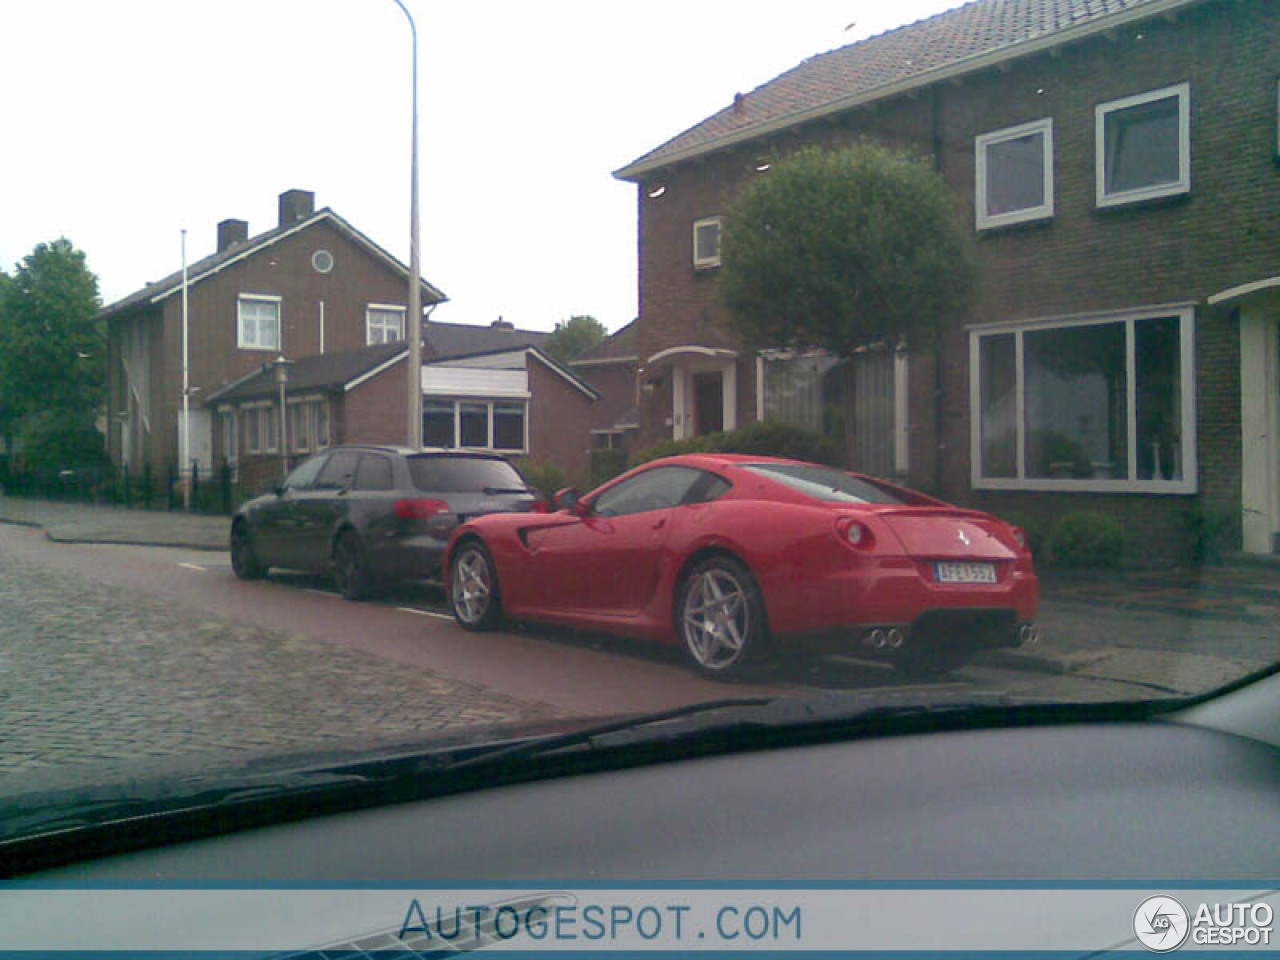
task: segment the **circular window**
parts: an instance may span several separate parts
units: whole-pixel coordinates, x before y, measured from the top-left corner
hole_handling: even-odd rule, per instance
[[[333,269],[334,263],[334,259],[331,253],[326,250],[318,250],[313,254],[312,261],[313,268],[320,273],[328,273]]]

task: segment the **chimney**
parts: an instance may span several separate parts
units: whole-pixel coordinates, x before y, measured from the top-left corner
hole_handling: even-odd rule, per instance
[[[226,219],[217,224],[217,252],[221,252],[235,244],[245,241],[248,236],[248,224],[245,220],[233,219]]]
[[[279,226],[284,227],[308,218],[314,213],[314,192],[292,189],[279,194]]]
[[[504,320],[501,315],[497,320],[492,322],[491,328],[497,330],[502,330],[507,331],[514,330],[514,325],[510,322]]]

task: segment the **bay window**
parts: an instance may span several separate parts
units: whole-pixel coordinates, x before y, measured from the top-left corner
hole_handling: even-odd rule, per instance
[[[1193,358],[1193,312],[1190,306],[1122,314],[992,326],[971,330],[970,354],[972,474],[974,487],[1195,493]]]

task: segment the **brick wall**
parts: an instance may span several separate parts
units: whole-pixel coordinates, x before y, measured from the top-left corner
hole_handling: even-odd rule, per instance
[[[337,405],[333,420],[333,443],[357,443],[403,445],[407,439],[407,384],[405,379],[407,362],[402,360],[377,375],[348,391]]]
[[[558,466],[573,483],[585,489],[589,475],[590,429],[592,425],[595,401],[531,355],[527,361],[531,399],[528,426],[530,460]]]
[[[734,346],[716,291],[716,272],[692,270],[691,231],[694,219],[725,213],[734,193],[763,157],[773,159],[803,143],[840,144],[868,135],[932,157],[952,189],[959,215],[973,225],[974,139],[977,135],[1044,117],[1054,118],[1055,202],[1053,220],[977,234],[984,283],[972,323],[987,323],[1183,302],[1196,302],[1196,361],[1200,498],[1218,505],[1239,508],[1240,445],[1238,325],[1230,312],[1203,306],[1207,297],[1228,287],[1280,274],[1280,166],[1276,162],[1277,78],[1280,73],[1280,8],[1266,3],[1208,3],[1170,19],[1159,18],[876,106],[864,108],[649,176],[639,190],[641,315],[636,335],[642,358],[679,343]],[[1168,562],[1182,555],[1182,515],[1196,496],[977,492],[970,489],[968,333],[959,326],[945,336],[937,358],[912,358],[909,424],[911,483],[953,499],[994,509],[1055,515],[1076,508],[1109,510],[1125,517],[1135,558]],[[1095,105],[1184,81],[1191,87],[1192,187],[1190,195],[1100,211],[1094,202]],[[643,443],[668,435],[669,377],[642,403]],[[747,350],[739,364],[740,423],[754,418],[754,370]]]

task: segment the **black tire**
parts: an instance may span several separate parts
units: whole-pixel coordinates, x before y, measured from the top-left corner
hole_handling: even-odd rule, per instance
[[[448,576],[450,606],[459,625],[470,631],[481,632],[494,630],[501,624],[503,617],[498,575],[491,554],[480,540],[472,539],[460,544],[450,557]]]
[[[339,593],[345,600],[356,601],[368,598],[373,592],[373,585],[363,547],[357,535],[349,529],[340,535],[334,547],[332,562],[332,578]]]
[[[745,566],[729,556],[714,556],[699,562],[685,574],[678,589],[675,607],[675,628],[685,655],[699,674],[716,679],[738,679],[754,667],[760,667],[772,659],[771,640],[763,598],[753,576]]]
[[[247,525],[243,522],[237,522],[231,529],[230,548],[232,568],[236,577],[245,581],[262,579],[269,570],[260,561],[253,546]]]

